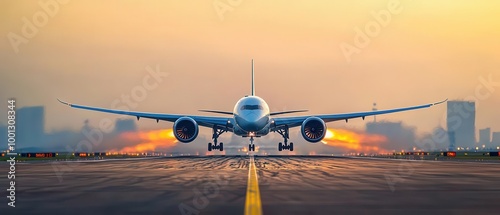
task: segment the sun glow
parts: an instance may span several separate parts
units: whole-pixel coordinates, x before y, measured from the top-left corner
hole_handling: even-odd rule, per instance
[[[326,145],[343,148],[345,149],[366,152],[382,152],[381,145],[387,141],[387,139],[385,136],[376,134],[368,134],[349,130],[341,129],[327,129],[324,139],[321,142]]]
[[[178,142],[175,137],[172,129],[163,129],[159,130],[145,131],[129,132],[121,133],[120,137],[128,141],[140,142],[133,146],[128,146],[116,151],[123,152],[151,152],[156,150],[159,148],[167,148],[175,146]]]

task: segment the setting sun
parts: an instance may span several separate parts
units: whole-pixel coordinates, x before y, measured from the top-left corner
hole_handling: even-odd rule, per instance
[[[141,142],[133,146],[125,147],[117,151],[124,152],[150,152],[154,151],[158,148],[166,148],[174,146],[177,144],[177,140],[176,140],[172,129],[165,129],[161,130],[144,131],[132,132],[127,132],[120,135],[120,137],[129,141],[134,141]]]
[[[325,137],[321,142],[326,145],[352,150],[367,152],[380,152],[382,146],[387,140],[386,136],[375,134],[370,134],[342,129],[327,129]]]

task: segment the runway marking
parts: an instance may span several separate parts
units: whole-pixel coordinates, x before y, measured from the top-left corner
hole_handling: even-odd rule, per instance
[[[249,168],[248,180],[246,196],[245,209],[244,214],[247,215],[261,215],[262,213],[261,201],[259,188],[258,183],[258,179],[255,166],[254,157],[252,156],[250,157]]]

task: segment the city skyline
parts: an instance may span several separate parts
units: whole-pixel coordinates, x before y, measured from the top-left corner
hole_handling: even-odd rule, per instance
[[[471,103],[471,101],[459,100],[448,100],[446,104],[451,111],[445,115],[453,117],[458,116],[463,116],[448,105],[450,104],[452,105],[458,103]],[[23,111],[27,109],[34,108],[41,108],[45,116],[46,109],[45,111],[46,107],[47,106],[39,104],[34,106],[20,106],[16,109]],[[116,116],[116,121],[124,121],[125,123],[129,119],[135,119],[134,117],[126,116],[120,116],[109,114],[103,114],[106,115]],[[493,127],[478,127],[474,126],[478,132],[482,129],[491,129],[491,133],[495,133],[496,131],[500,132],[500,127],[497,128]],[[44,132],[53,130],[57,130],[57,127],[52,127],[44,126]],[[362,122],[369,123],[373,117],[367,117],[366,121],[362,119]],[[132,125],[127,124],[122,125],[130,130]],[[393,121],[389,121],[396,123],[400,122],[407,123],[402,120],[397,120]],[[5,120],[0,120],[0,125],[4,125],[6,124]],[[469,110],[466,108],[462,111],[471,112],[475,112],[475,110]],[[143,127],[136,124],[136,129],[140,129]],[[69,127],[67,125],[63,125],[64,129],[66,129]],[[479,140],[479,134],[477,134],[475,139]],[[377,117],[382,117],[387,115],[381,115]],[[476,118],[472,116],[473,120],[474,122]],[[381,119],[381,121],[387,121],[386,119]],[[494,138],[491,135],[490,139]],[[44,125],[46,120],[44,118]],[[84,119],[85,121],[90,119]],[[87,113],[92,113],[91,111]],[[144,121],[139,121],[142,123]],[[372,122],[376,122],[375,120]],[[433,127],[433,129],[437,127]],[[148,120],[143,120],[146,121]],[[438,126],[440,125],[435,125]],[[447,126],[442,126],[445,127]]]
[[[195,114],[199,108],[232,110],[234,103],[250,91],[249,81],[250,59],[255,59],[257,95],[266,100],[274,112],[289,109],[308,109],[313,114],[370,110],[374,101],[380,109],[403,107],[449,99],[476,100],[478,104],[477,127],[500,127],[499,63],[500,31],[497,27],[500,23],[493,8],[500,8],[500,2],[438,2],[426,0],[402,2],[393,11],[386,1],[324,1],[321,5],[310,2],[276,2],[258,1],[242,4],[225,13],[222,20],[211,2],[195,4],[188,2],[152,2],[148,3],[107,1],[103,2],[88,1],[60,4],[56,12],[51,12],[45,25],[32,21],[35,14],[49,14],[38,2],[22,1],[10,2],[3,7],[8,12],[0,14],[0,34],[7,36],[0,43],[2,57],[0,61],[3,77],[0,81],[0,101],[15,97],[21,106],[45,105],[47,109],[47,124],[49,128],[62,129],[68,127],[76,129],[84,119],[97,122],[104,118],[115,120],[118,116],[68,110],[57,103],[56,98],[78,103],[108,108],[123,107],[139,111]],[[445,126],[445,108],[439,106],[432,109],[383,116],[379,118],[394,121],[401,120],[416,128],[419,135],[430,132],[438,125]],[[141,128],[156,129],[169,126],[161,123],[143,121]],[[365,121],[353,120],[347,125],[335,123],[330,126],[347,126],[363,129]],[[355,53],[348,55],[340,48],[347,44],[355,47]],[[374,25],[381,27],[378,34],[367,32],[365,28]],[[25,38],[28,42],[12,43],[13,34]],[[393,13],[390,18],[379,20],[390,8]],[[22,29],[37,31],[32,36],[24,34]],[[5,119],[5,112],[0,112],[0,119]],[[121,10],[115,9],[118,2]]]
[[[64,151],[68,146],[73,147],[80,141],[85,138],[82,134],[99,126],[86,120],[83,121],[83,126],[78,130],[65,129],[61,130],[57,130],[45,128],[44,122],[45,110],[45,106],[26,106],[18,108],[19,120],[20,125],[18,130],[22,128],[18,140],[20,148],[39,148],[47,147],[54,150],[57,144]],[[382,120],[376,121],[367,120],[363,131],[341,126],[339,130],[333,129],[334,132],[354,132],[361,136],[355,137],[359,141],[358,151],[372,152],[373,150],[370,145],[376,144],[376,147],[384,147],[379,150],[415,150],[415,142],[425,137],[418,137],[415,132],[416,128],[409,125],[402,121],[392,121]],[[109,145],[104,145],[99,149],[108,150],[114,150],[125,149],[128,151],[141,142],[131,142],[126,139],[122,139],[125,143],[121,144],[117,138],[123,133],[129,133],[128,136],[133,138],[133,133],[137,133],[137,135],[153,135],[153,133],[147,134],[147,132],[156,132],[156,131],[141,128],[141,123],[134,118],[125,117],[116,119],[108,132],[104,133],[108,139],[104,141]],[[499,140],[500,132],[490,128],[476,129],[478,138],[473,144],[464,144],[464,142],[455,143],[453,150],[460,148],[468,148],[473,149],[476,147],[489,149],[497,147],[494,142]],[[466,104],[474,104],[466,101],[448,101],[447,105],[450,112],[446,115],[452,120],[448,119],[448,123],[459,122],[463,125],[469,124],[474,125],[475,122],[469,122],[458,113],[456,106]],[[305,148],[302,153],[308,153],[307,148],[314,148],[309,150],[318,153],[325,149],[314,147],[314,144],[305,143],[297,132],[292,132],[294,141],[310,146]],[[237,143],[244,142],[244,138],[233,137],[232,135],[224,135],[223,140],[230,140],[228,147],[239,147],[243,148],[245,146]],[[206,137],[192,143],[185,149],[188,151],[196,150],[196,148],[204,148],[204,144],[200,144],[210,138],[207,132],[203,132]],[[331,146],[338,149],[334,151],[345,152],[352,151],[354,146],[350,146],[343,144],[335,144]],[[376,134],[383,135],[385,139],[378,142],[372,142],[371,137],[363,137],[365,131],[368,134]],[[440,150],[448,148],[449,142],[440,142],[435,144]],[[23,136],[27,133],[32,133],[36,134],[42,132],[43,134],[29,136],[29,138]],[[167,143],[172,142],[176,139],[171,138],[162,140]],[[466,136],[468,132],[468,130],[456,130]],[[261,146],[265,148],[270,147],[262,141],[259,141]],[[474,121],[474,111],[468,113],[471,119]],[[485,143],[485,134],[490,134],[489,139]],[[330,143],[336,139],[327,139],[326,137],[325,141]],[[172,128],[170,127],[160,129],[166,131]],[[29,122],[25,122],[28,117],[33,120]],[[184,144],[181,144],[178,149],[181,150]],[[458,122],[455,118],[461,117]],[[2,131],[5,126],[1,125]],[[35,142],[44,144],[34,144]],[[53,145],[44,145],[50,143]]]

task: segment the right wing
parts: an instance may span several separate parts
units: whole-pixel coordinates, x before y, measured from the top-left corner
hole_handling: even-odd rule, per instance
[[[232,126],[234,123],[232,118],[224,117],[202,116],[191,115],[169,114],[158,113],[142,112],[129,111],[109,109],[80,105],[70,103],[62,101],[58,99],[56,99],[60,102],[73,108],[76,108],[101,112],[133,116],[137,117],[137,119],[142,118],[156,119],[158,123],[159,119],[163,121],[175,122],[178,118],[186,116],[193,119],[201,126],[213,128],[214,127],[225,128],[232,132]]]
[[[372,111],[352,113],[333,114],[329,114],[313,115],[314,116],[322,119],[325,123],[335,121],[352,119],[353,118],[363,118],[363,119],[367,116],[379,115],[384,114],[399,112],[418,109],[426,108],[446,102],[449,99],[445,99],[445,100],[438,102],[427,104],[409,107],[400,108],[385,110]],[[293,127],[300,126],[304,120],[312,116],[298,116],[294,117],[286,117],[274,118],[274,130],[278,129],[284,126]]]

